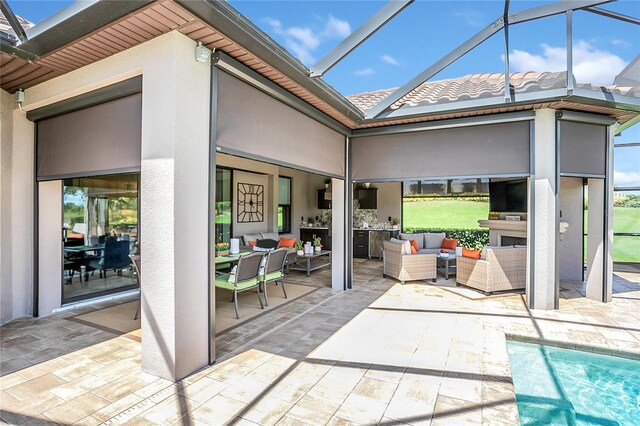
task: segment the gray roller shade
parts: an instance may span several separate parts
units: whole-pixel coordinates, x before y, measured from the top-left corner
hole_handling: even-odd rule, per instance
[[[277,164],[344,178],[345,137],[303,114],[228,74],[219,72],[218,99],[217,144],[223,151]]]
[[[557,124],[560,126],[560,166],[562,174],[588,176],[599,175],[604,176],[606,167],[606,151],[607,127],[602,125],[589,124],[576,122],[565,121],[561,121]]]
[[[100,174],[136,171],[140,169],[141,155],[141,139],[142,95],[140,93],[128,96],[37,122],[37,180],[46,180],[66,177],[85,176]]]
[[[445,129],[358,138],[354,138],[352,144],[352,161],[353,179],[363,181],[380,179],[393,180],[412,179],[416,178],[509,175],[529,174],[529,154],[530,123],[526,121],[519,122]]]

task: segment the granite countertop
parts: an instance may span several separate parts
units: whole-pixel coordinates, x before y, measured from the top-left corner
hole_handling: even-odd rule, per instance
[[[325,226],[303,226],[305,227],[300,227],[300,229],[329,229],[329,227]]]

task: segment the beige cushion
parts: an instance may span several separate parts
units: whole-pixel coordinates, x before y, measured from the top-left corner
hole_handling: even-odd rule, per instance
[[[258,233],[254,234],[246,234],[242,236],[243,243],[245,246],[249,246],[251,241],[256,241],[259,239],[263,239],[263,238],[261,233]]]
[[[270,239],[274,240],[279,241],[279,236],[277,232],[271,232],[269,233],[261,233],[262,237],[262,239]]]
[[[445,233],[424,233],[424,248],[429,249],[437,249],[441,248],[444,239],[446,235]]]
[[[390,238],[390,242],[398,244],[401,244],[402,246],[401,254],[404,255],[408,254],[409,256],[411,253],[411,245],[409,240],[402,240],[394,238]]]
[[[414,240],[416,241],[419,247],[419,249],[423,249],[425,248],[424,243],[424,235],[421,233],[411,234],[399,233],[399,237],[403,240],[408,240],[406,241]]]

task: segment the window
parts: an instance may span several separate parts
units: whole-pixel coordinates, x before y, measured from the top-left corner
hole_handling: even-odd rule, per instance
[[[232,170],[219,167],[216,168],[216,199],[215,222],[215,241],[229,243],[232,235]]]
[[[291,177],[280,176],[278,179],[278,233],[291,233],[291,228]]]
[[[486,219],[489,211],[488,179],[462,179],[460,180],[439,180],[407,181],[403,183],[402,206],[402,226],[405,231],[429,229],[445,230],[450,229],[478,229],[478,219]]]
[[[139,241],[138,228],[139,219],[138,196],[139,174],[122,174],[64,179],[63,192],[63,281],[62,304],[132,288],[136,285],[131,273],[129,256],[138,254]]]

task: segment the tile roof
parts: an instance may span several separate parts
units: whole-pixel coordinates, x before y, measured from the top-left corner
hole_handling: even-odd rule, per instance
[[[15,32],[4,15],[4,14],[0,12],[0,31],[9,34],[15,38],[17,38]],[[34,26],[33,23],[17,15],[16,17],[21,25],[25,30],[30,28]]]
[[[504,74],[492,73],[494,74],[472,74],[458,78],[436,81],[425,82],[391,106],[392,110],[411,107],[423,106],[503,96],[504,92]],[[566,72],[519,72],[510,75],[510,85],[512,93],[518,94],[556,89],[562,89],[566,87]],[[361,110],[365,112],[381,101],[398,88],[392,88],[351,95],[346,97]],[[628,96],[640,97],[640,87],[604,86],[594,86],[590,84],[574,83],[574,87]]]

